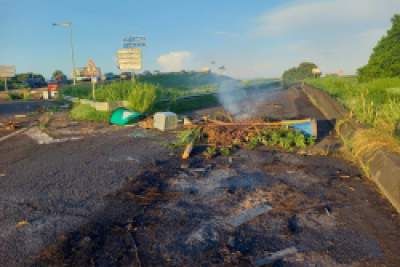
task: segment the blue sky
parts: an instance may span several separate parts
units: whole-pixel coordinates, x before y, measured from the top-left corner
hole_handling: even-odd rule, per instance
[[[149,0],[135,1],[121,0],[115,1],[67,0],[0,0],[0,64],[15,64],[18,72],[32,71],[42,73],[48,76],[54,69],[61,69],[69,74],[71,66],[68,29],[50,26],[53,22],[72,21],[77,65],[84,66],[91,57],[104,72],[118,71],[115,65],[115,54],[118,48],[122,47],[122,38],[131,35],[146,35],[148,44],[144,51],[144,70],[173,71],[183,69],[197,69],[210,66],[210,61],[216,61],[216,66],[225,65],[228,75],[240,78],[269,77],[280,76],[283,71],[303,61],[313,61],[319,65],[324,72],[335,72],[342,70],[346,73],[353,73],[360,66],[366,63],[372,48],[390,26],[390,18],[396,13],[400,13],[400,0],[295,0],[291,1],[265,0],[248,0],[244,1],[224,0]]]

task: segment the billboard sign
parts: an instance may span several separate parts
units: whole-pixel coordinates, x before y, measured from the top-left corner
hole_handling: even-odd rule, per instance
[[[0,65],[0,78],[10,78],[15,76],[16,74],[16,67],[13,65]]]
[[[125,72],[138,71],[142,69],[142,56],[141,49],[139,48],[122,48],[124,49],[119,49],[117,53],[117,58],[118,68],[119,68],[121,72]]]

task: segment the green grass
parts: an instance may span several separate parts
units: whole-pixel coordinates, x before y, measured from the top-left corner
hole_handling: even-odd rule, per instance
[[[81,104],[77,104],[79,105],[76,105],[71,109],[70,114],[71,119],[75,120],[88,121],[103,122],[107,122],[109,121],[110,113],[108,112],[97,111],[96,109],[88,105]]]
[[[217,85],[221,82],[227,80],[233,80],[226,76],[218,75],[214,73],[200,72],[173,72],[171,73],[147,74],[138,76],[137,79],[139,82],[143,82],[155,84],[163,88],[172,88],[183,89],[185,90]]]
[[[217,96],[211,95],[206,95],[202,96],[190,99],[173,100],[162,102],[155,103],[154,110],[161,111],[171,111],[176,113],[180,113],[187,112],[204,108],[212,107],[218,105],[219,103]]]
[[[143,92],[135,93],[135,92],[130,96],[134,99],[129,105],[134,105],[131,108],[140,112],[159,111],[170,111],[178,113],[181,113],[209,107],[217,105],[219,103],[217,97],[213,95],[206,95],[191,99],[183,99],[174,101],[154,102],[153,101],[156,97],[154,90],[150,90],[150,95],[143,95]],[[75,120],[97,121],[101,122],[105,122],[109,121],[110,112],[105,112],[97,111],[92,107],[88,105],[80,104],[76,104],[70,112],[70,117]],[[135,104],[137,108],[133,107]]]
[[[71,96],[83,99],[91,99],[92,97],[92,88],[90,83],[79,83],[76,85],[71,85],[63,86],[61,89],[61,94],[65,96]]]
[[[344,104],[353,114],[358,121],[378,130],[383,134],[392,135],[396,135],[396,129],[400,122],[400,78],[394,78],[378,79],[368,82],[358,82],[355,77],[346,78],[338,77],[327,77],[319,79],[312,79],[305,81],[310,85],[324,90]]]
[[[243,86],[243,87],[251,89],[252,88],[261,88],[275,86],[280,86],[281,84],[281,80],[277,78],[266,78],[264,79],[260,78],[258,79],[246,80],[242,80],[241,83]]]
[[[170,73],[148,74],[139,75],[136,80],[139,83],[152,84],[160,88],[160,99],[172,99],[177,97],[198,94],[204,94],[216,92],[218,88],[219,83],[226,80],[232,80],[231,78],[211,73],[189,72],[179,72],[175,73]],[[96,101],[103,101],[127,100],[133,83],[132,81],[114,81],[110,82],[100,82],[96,87]],[[75,86],[71,85],[65,86],[61,89],[61,93],[65,95],[88,99],[92,99],[92,91],[90,82],[81,82]]]
[[[97,85],[96,90],[96,101],[111,101],[128,100],[129,95],[133,89],[136,83],[129,81],[115,81],[105,84],[101,84]],[[159,88],[158,95],[159,99],[168,100],[168,99],[172,100],[179,97],[191,95],[204,94],[213,93],[217,91],[217,85],[205,85],[196,87],[184,88],[178,87],[170,88],[166,88],[156,84],[157,83],[151,83]],[[80,83],[75,86],[71,85],[65,86],[61,89],[61,94],[66,96],[70,96],[77,97],[83,99],[92,99],[92,88],[90,83]],[[150,84],[146,82],[137,82],[141,84],[145,83]]]
[[[163,99],[173,99],[179,97],[192,95],[203,94],[213,93],[217,92],[217,88],[218,89],[216,85],[208,85],[199,87],[191,88],[162,88],[160,91],[160,98]]]
[[[128,97],[129,107],[134,110],[138,112],[144,113],[153,111],[153,108],[156,102],[159,98],[159,93],[160,89],[156,85],[147,83],[136,83],[128,89],[130,90]]]

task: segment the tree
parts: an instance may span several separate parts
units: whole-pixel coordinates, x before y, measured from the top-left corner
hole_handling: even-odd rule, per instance
[[[65,74],[60,70],[57,70],[53,72],[52,77],[53,80],[62,81],[68,80],[67,79],[67,78]]]
[[[283,85],[286,87],[292,84],[297,82],[302,81],[307,78],[311,78],[314,77],[313,70],[314,69],[319,67],[315,64],[310,62],[302,62],[298,67],[294,67],[284,72],[282,78]]]
[[[369,60],[368,64],[358,70],[358,73],[360,81],[368,81],[375,78],[384,78],[391,77],[400,76],[400,15],[395,15],[392,19],[392,27],[387,31],[386,35],[382,37],[373,50]]]
[[[46,86],[46,80],[43,75],[39,74],[32,73],[30,77],[25,80],[25,83],[31,88],[37,88]]]

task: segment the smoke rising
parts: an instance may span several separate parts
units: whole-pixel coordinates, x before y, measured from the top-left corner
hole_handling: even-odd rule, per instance
[[[241,111],[241,101],[243,101],[246,97],[246,93],[241,87],[239,82],[235,80],[225,80],[220,83],[218,90],[218,96],[220,103],[225,107],[223,108],[234,116],[238,115]]]
[[[271,93],[275,91],[280,88],[280,85],[276,83],[264,84],[256,86],[245,87],[240,81],[236,80],[225,80],[220,82],[218,89],[218,94],[219,102],[223,105],[224,109],[232,115],[235,119],[240,120],[248,119],[257,117],[258,110],[266,101]]]

